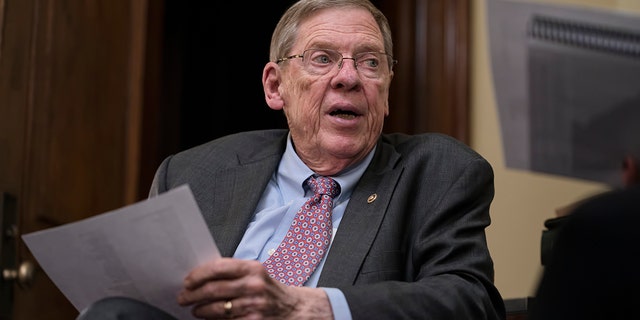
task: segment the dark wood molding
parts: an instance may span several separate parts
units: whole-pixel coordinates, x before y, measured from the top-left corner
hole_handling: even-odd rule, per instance
[[[430,0],[394,1],[378,1],[379,6],[389,19],[394,37],[394,54],[400,62],[396,67],[390,94],[390,104],[391,112],[385,126],[385,132],[404,132],[408,133],[439,132],[448,134],[468,143],[469,139],[469,86],[470,6],[468,0]]]

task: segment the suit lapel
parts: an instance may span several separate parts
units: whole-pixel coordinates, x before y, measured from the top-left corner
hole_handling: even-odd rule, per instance
[[[215,198],[207,222],[222,256],[231,257],[235,251],[252,217],[256,207],[269,180],[275,171],[280,160],[285,146],[285,139],[276,139],[273,144],[258,146],[262,151],[256,153],[248,141],[246,152],[238,155],[238,166],[217,174],[213,177],[215,186],[211,191]]]
[[[361,267],[382,222],[397,182],[402,172],[402,167],[394,167],[399,158],[399,154],[389,145],[381,143],[372,162],[360,180],[353,193],[331,247],[317,286],[333,287],[343,285],[350,285],[354,283]]]
[[[264,166],[253,164],[246,168],[230,170],[216,177],[216,179],[230,181],[231,183],[222,185],[216,182],[216,190],[211,191],[217,196],[212,212],[212,219],[209,224],[213,236],[217,244],[222,255],[228,257],[232,256],[251,218],[256,205],[266,184],[265,180],[268,181],[270,174],[264,174],[270,170]]]

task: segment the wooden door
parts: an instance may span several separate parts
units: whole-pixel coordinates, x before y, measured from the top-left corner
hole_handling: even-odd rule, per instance
[[[139,199],[138,185],[142,113],[146,10],[146,1],[115,0],[103,1],[60,0],[0,0],[0,117],[0,191],[15,198],[18,236],[14,235],[17,255],[16,264],[34,260],[20,239],[19,235],[77,220],[131,203]],[[30,286],[21,285],[17,280],[2,279],[3,299],[10,299],[8,292],[12,293],[12,316],[4,309],[2,315],[8,319],[73,319],[78,313],[36,264],[35,275]]]

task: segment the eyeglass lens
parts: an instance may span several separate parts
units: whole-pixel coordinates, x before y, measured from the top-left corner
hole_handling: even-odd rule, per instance
[[[364,76],[371,78],[379,78],[388,68],[388,63],[387,59],[389,58],[386,54],[378,52],[367,52],[359,53],[351,57],[343,57],[342,54],[334,50],[326,49],[309,49],[304,51],[302,58],[305,70],[311,74],[322,75],[326,74],[335,69],[339,69],[343,67],[344,61],[346,59],[354,61],[354,67]]]

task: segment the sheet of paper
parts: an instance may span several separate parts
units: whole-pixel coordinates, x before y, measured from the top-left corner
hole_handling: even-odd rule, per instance
[[[155,197],[112,211],[64,225],[23,235],[22,238],[44,271],[70,301],[79,311],[98,299],[109,296],[124,296],[138,299],[160,308],[180,319],[193,319],[188,308],[177,305],[176,298],[186,274],[196,265],[221,256],[188,186],[184,185]]]

